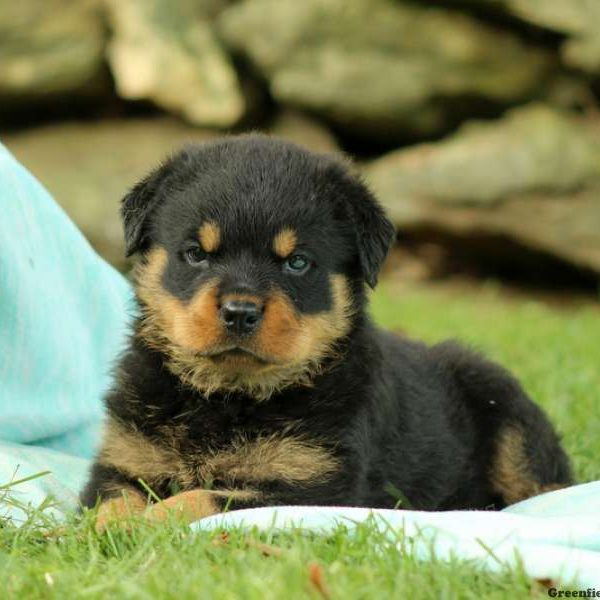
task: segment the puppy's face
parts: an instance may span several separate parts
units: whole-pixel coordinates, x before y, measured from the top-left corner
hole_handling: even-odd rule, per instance
[[[291,383],[307,382],[350,332],[355,312],[362,309],[363,281],[373,283],[394,231],[366,189],[337,162],[263,136],[243,136],[187,149],[144,180],[125,198],[123,208],[129,253],[140,252],[144,255],[137,268],[137,287],[143,310],[141,334],[148,343],[166,353],[170,368],[187,383],[207,393],[217,390],[241,391],[262,399]]]

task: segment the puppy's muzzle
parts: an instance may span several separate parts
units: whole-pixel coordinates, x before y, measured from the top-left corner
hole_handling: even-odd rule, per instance
[[[222,305],[220,309],[220,317],[228,333],[239,336],[244,336],[252,334],[258,327],[262,318],[263,312],[263,307],[255,302],[236,300],[227,300]]]

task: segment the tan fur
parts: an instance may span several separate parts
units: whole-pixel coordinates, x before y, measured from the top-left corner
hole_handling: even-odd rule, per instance
[[[267,356],[275,356],[280,360],[303,364],[320,362],[329,352],[334,343],[348,333],[350,316],[352,308],[347,283],[342,275],[335,275],[330,278],[333,301],[333,307],[331,311],[313,315],[298,315],[288,298],[282,294],[274,294],[266,306],[262,326],[257,339],[257,345]]]
[[[259,308],[262,307],[262,300],[257,296],[252,295],[248,294],[239,294],[227,294],[223,295],[221,299],[221,303],[223,304],[228,301],[247,302],[256,304]]]
[[[132,517],[137,516],[152,522],[164,522],[172,515],[189,523],[205,517],[219,513],[222,505],[217,499],[240,501],[256,499],[260,497],[259,493],[243,490],[232,490],[214,491],[198,489],[186,491],[154,504],[148,505],[143,496],[138,491],[126,489],[120,497],[107,500],[100,505],[96,519],[95,528],[98,533],[104,532],[110,524],[115,524],[122,528],[128,529],[128,522]]]
[[[559,484],[542,485],[532,477],[528,460],[525,451],[524,433],[518,427],[508,427],[499,434],[495,459],[491,471],[491,481],[494,491],[502,496],[506,504],[513,504],[522,500],[550,491],[565,487]]]
[[[187,523],[191,523],[205,517],[219,513],[221,508],[217,499],[245,500],[259,498],[258,493],[236,490],[215,491],[199,489],[195,489],[180,493],[152,506],[148,507],[144,514],[145,519],[155,522],[162,522],[168,519],[171,514]]]
[[[273,250],[280,258],[288,258],[294,251],[297,244],[297,235],[295,231],[290,228],[284,228],[273,238]]]
[[[174,474],[182,474],[185,469],[185,464],[181,456],[175,447],[170,448],[152,441],[146,436],[132,428],[119,423],[110,418],[105,425],[102,444],[98,459],[99,463],[106,466],[113,466],[125,474],[135,479],[140,478],[151,487],[163,481]]]
[[[215,282],[206,284],[189,303],[185,304],[167,292],[160,283],[168,258],[165,248],[155,248],[148,253],[146,262],[138,267],[136,274],[138,294],[143,304],[143,319],[140,334],[149,345],[165,353],[168,358],[167,367],[185,383],[207,394],[219,390],[244,392],[259,400],[268,399],[274,392],[293,384],[310,385],[312,379],[320,370],[323,359],[330,356],[335,342],[348,333],[352,308],[347,280],[341,275],[332,276],[330,282],[333,300],[331,311],[314,315],[300,315],[285,295],[275,292],[265,301],[263,318],[258,333],[248,344],[248,349],[261,358],[240,355],[211,358],[208,354],[217,352],[225,346],[226,339],[219,317]]]
[[[217,251],[220,245],[221,234],[219,226],[213,222],[205,222],[199,229],[198,236],[201,246],[205,252],[210,253]]]
[[[136,269],[137,292],[144,305],[144,316],[141,334],[152,346],[162,350],[169,347],[169,342],[178,347],[201,352],[220,342],[223,330],[218,320],[217,309],[216,287],[215,283],[205,285],[193,299],[187,304],[168,293],[161,285],[161,277],[167,265],[168,257],[165,249],[158,247],[148,253],[146,263]]]
[[[297,349],[296,345],[302,338],[302,321],[288,298],[282,293],[272,293],[265,307],[261,325],[256,337],[256,344],[266,355],[276,357],[278,362],[292,361],[297,355]]]
[[[304,482],[306,483],[324,481],[339,468],[339,462],[329,451],[313,442],[290,436],[273,436],[248,442],[239,439],[230,450],[219,452],[206,459],[200,467],[199,471],[202,479],[218,478],[230,486],[242,483],[256,483],[275,480],[291,483]]]
[[[183,441],[181,432],[168,426],[161,430],[160,442],[151,440],[140,432],[109,419],[105,426],[103,441],[99,457],[100,464],[114,467],[133,479],[141,479],[151,487],[167,480],[175,480],[185,490],[212,483],[216,480],[222,481],[229,487],[236,487],[238,492],[247,486],[264,481],[279,480],[290,482],[318,482],[327,479],[339,466],[337,459],[325,448],[313,441],[284,433],[250,441],[239,437],[228,449],[205,453],[195,453],[193,447]]]
[[[105,501],[100,505],[96,519],[95,525],[96,531],[100,533],[106,529],[110,522],[127,520],[136,515],[142,514],[147,506],[146,500],[140,492],[130,487],[119,488],[120,495]]]
[[[347,280],[344,276],[338,274],[330,277],[330,283],[333,301],[333,307],[329,312],[306,316],[302,317],[303,356],[304,360],[320,360],[329,354],[334,343],[348,334],[353,307]]]
[[[220,342],[223,334],[222,327],[218,318],[218,302],[216,294],[216,286],[209,284],[198,293],[187,306],[182,305],[184,309],[174,315],[174,327],[172,339],[179,345],[186,348],[203,351]]]

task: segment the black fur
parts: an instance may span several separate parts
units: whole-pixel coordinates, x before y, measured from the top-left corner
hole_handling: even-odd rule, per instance
[[[218,275],[222,292],[241,290],[265,295],[273,288],[284,292],[300,315],[318,315],[332,309],[331,274],[342,274],[348,283],[354,312],[349,331],[336,341],[335,353],[323,360],[322,370],[314,374],[311,386],[291,384],[260,402],[242,392],[217,391],[208,396],[182,382],[165,365],[165,354],[146,345],[137,323],[129,348],[120,364],[116,386],[106,399],[108,415],[157,444],[166,444],[165,430],[183,424],[186,432],[177,449],[191,465],[230,447],[232,439],[253,439],[291,431],[304,439],[315,440],[339,460],[339,469],[324,481],[296,483],[274,479],[257,482],[263,499],[235,504],[232,508],[265,504],[308,504],[395,507],[400,497],[406,506],[425,510],[500,507],[508,502],[492,480],[500,436],[508,427],[522,433],[525,471],[534,488],[572,482],[568,461],[548,420],[509,373],[451,341],[431,347],[381,331],[371,323],[365,312],[365,283],[374,286],[382,262],[394,237],[393,228],[369,190],[339,162],[266,137],[253,135],[187,148],[134,188],[124,200],[123,211],[128,255],[158,246],[168,249],[169,262],[161,283],[166,291],[186,304],[210,277]],[[293,226],[314,265],[304,276],[288,275],[268,251],[271,238],[284,226]],[[221,226],[221,248],[211,260],[210,273],[192,269],[180,255],[206,218]],[[110,497],[119,483],[137,486],[136,478],[104,464],[96,464],[82,498],[91,507],[99,497]],[[155,493],[164,498],[182,488],[175,476],[155,483]],[[225,479],[209,482],[214,490],[231,486]],[[207,482],[195,481],[195,487],[205,487]]]

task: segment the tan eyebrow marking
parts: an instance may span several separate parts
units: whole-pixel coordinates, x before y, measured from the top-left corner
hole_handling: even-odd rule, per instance
[[[198,232],[199,240],[204,251],[208,253],[214,252],[218,249],[220,242],[220,228],[216,223],[208,221],[208,222],[203,223]]]
[[[295,231],[290,228],[284,228],[273,238],[273,249],[278,256],[282,258],[286,258],[292,254],[296,247],[297,241],[297,235]]]

